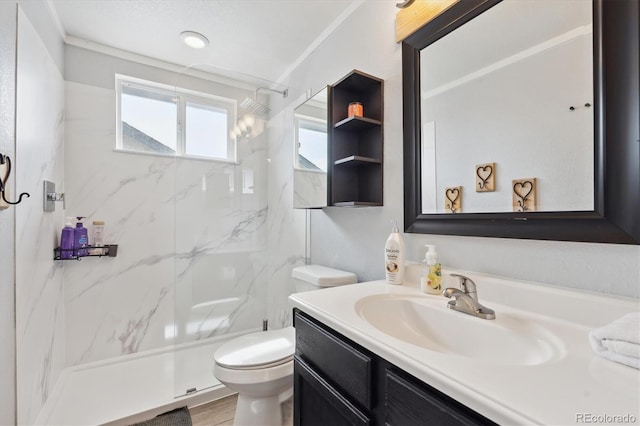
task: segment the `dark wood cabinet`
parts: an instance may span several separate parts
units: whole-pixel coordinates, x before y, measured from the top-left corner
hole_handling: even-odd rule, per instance
[[[373,359],[372,355],[346,342],[323,328],[310,318],[299,314],[296,319],[296,355],[312,365],[314,369],[324,376],[329,378],[344,393],[365,409],[371,408],[371,376],[373,365]]]
[[[354,405],[333,385],[304,361],[296,356],[294,364],[294,424],[313,426],[344,425],[364,426],[372,424],[370,417]]]
[[[296,352],[294,360],[294,424],[298,426],[319,425],[387,425],[392,426],[431,425],[446,426],[495,425],[493,422],[376,355],[299,310],[294,308],[294,325],[296,329]]]
[[[384,425],[420,426],[431,424],[440,426],[477,425],[490,425],[495,424],[472,410],[397,368],[391,368],[385,369]]]
[[[328,147],[328,189],[327,193],[329,206],[383,206],[383,80],[377,78],[357,70],[354,70],[338,82],[329,87],[328,102],[329,130]],[[363,110],[362,116],[349,116],[349,105],[355,102],[361,103]]]

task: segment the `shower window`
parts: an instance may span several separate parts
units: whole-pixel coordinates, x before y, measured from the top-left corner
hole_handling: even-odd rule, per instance
[[[118,110],[116,150],[120,151],[218,160],[236,162],[235,140],[229,136],[236,116],[236,100],[140,80],[121,76],[116,77]]]

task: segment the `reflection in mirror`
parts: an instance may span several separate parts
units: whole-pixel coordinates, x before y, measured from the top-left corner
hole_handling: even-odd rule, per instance
[[[536,179],[536,199],[535,211],[590,211],[594,209],[594,169],[593,50],[592,4],[588,1],[562,0],[504,0],[459,28],[420,51],[420,87],[422,134],[422,213],[447,213],[445,188],[463,187],[462,213],[517,211],[512,202],[515,180]],[[483,182],[490,171],[493,185],[488,189]]]
[[[325,88],[294,109],[294,208],[318,208],[326,206],[327,197],[326,193],[327,151],[327,88]]]

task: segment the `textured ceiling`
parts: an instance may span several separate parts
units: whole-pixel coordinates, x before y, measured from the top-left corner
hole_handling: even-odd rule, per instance
[[[180,65],[208,64],[215,67],[275,81],[330,27],[358,4],[359,0],[49,0],[56,12],[67,35],[81,39]],[[179,35],[184,30],[196,31],[205,35],[211,41],[208,47],[197,50],[186,47],[181,41]]]

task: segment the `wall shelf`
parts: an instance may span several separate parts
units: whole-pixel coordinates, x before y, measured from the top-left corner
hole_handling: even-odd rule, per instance
[[[82,248],[87,250],[90,254],[83,256],[78,256],[77,254],[73,254],[73,252],[77,252],[78,249],[62,249],[59,247],[54,248],[54,260],[80,260],[86,257],[117,257],[118,245],[114,244],[110,245],[105,245],[100,247],[94,246],[89,246]],[[71,252],[73,256],[63,258],[61,253],[66,253]]]
[[[356,165],[377,164],[381,164],[381,160],[375,158],[352,155],[352,156],[347,157],[334,161],[334,165]]]
[[[333,128],[340,128],[344,130],[353,130],[357,131],[370,128],[377,126],[381,126],[382,122],[378,120],[371,119],[366,117],[357,117],[349,117],[335,124]]]
[[[383,206],[383,80],[354,69],[353,71],[333,85],[329,86],[328,101],[329,132],[328,143],[327,206],[350,207]],[[348,107],[351,102],[360,102],[363,106],[363,116],[348,116]]]
[[[382,203],[372,202],[352,201],[348,201],[346,202],[338,202],[333,205],[336,207],[371,207],[382,206]]]

